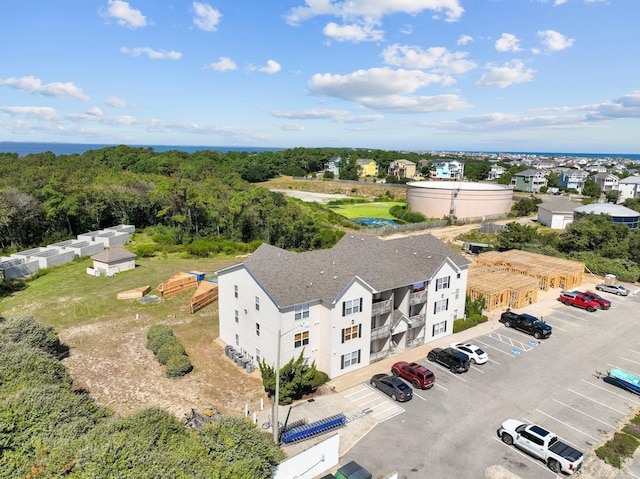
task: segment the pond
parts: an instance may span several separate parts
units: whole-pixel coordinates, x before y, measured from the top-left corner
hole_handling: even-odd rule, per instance
[[[357,223],[362,224],[368,227],[379,227],[392,226],[398,224],[394,220],[383,218],[356,218],[352,220]]]

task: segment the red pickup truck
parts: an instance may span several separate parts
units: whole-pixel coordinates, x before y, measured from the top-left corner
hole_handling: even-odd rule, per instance
[[[563,291],[559,297],[559,301],[566,305],[570,305],[584,309],[590,312],[597,311],[595,310],[600,309],[600,304],[582,293],[573,291]]]

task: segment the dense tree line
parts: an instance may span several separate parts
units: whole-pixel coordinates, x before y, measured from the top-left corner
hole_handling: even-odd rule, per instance
[[[273,442],[271,436],[243,419],[226,416],[200,430],[186,429],[173,415],[158,409],[143,410],[126,417],[116,417],[107,409],[98,405],[84,390],[74,390],[68,370],[58,360],[62,348],[54,330],[28,318],[0,320],[0,478],[53,478],[86,479],[115,477],[136,479],[175,478],[268,479],[285,455]]]

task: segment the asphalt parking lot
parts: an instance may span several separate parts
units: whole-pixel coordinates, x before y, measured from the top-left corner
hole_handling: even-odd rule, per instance
[[[329,383],[337,392],[307,404],[301,404],[298,413],[313,421],[340,411],[355,418],[340,430],[340,465],[355,460],[381,479],[397,472],[399,478],[509,477],[554,479],[555,475],[541,462],[500,441],[495,432],[501,422],[509,418],[536,423],[554,432],[563,440],[585,453],[585,466],[581,474],[582,478],[640,478],[640,460],[616,472],[595,458],[593,451],[640,409],[640,397],[607,383],[598,375],[613,367],[640,373],[640,330],[635,323],[640,302],[640,294],[627,297],[605,296],[613,302],[611,310],[590,312],[557,302],[559,290],[541,294],[537,303],[521,310],[542,318],[553,327],[553,334],[549,339],[537,341],[531,336],[506,327],[497,321],[500,312],[492,312],[490,321],[474,328],[386,359]],[[392,363],[399,360],[419,361],[436,374],[436,386],[429,390],[414,390],[414,399],[405,403],[396,403],[367,384],[372,374],[389,371]],[[472,341],[489,353],[489,361],[483,365],[474,365],[466,374],[454,374],[437,364],[426,361],[427,352],[434,347],[445,347],[455,341]],[[293,455],[312,444],[307,442],[285,447],[288,454]],[[594,284],[584,284],[581,289],[593,289]]]

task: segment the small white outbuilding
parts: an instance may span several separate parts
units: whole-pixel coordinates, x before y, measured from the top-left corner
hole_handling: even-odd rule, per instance
[[[93,261],[93,268],[89,268],[87,273],[99,275],[97,273],[109,276],[123,271],[135,269],[135,254],[121,248],[109,248],[91,257]],[[92,269],[93,273],[88,271]]]

